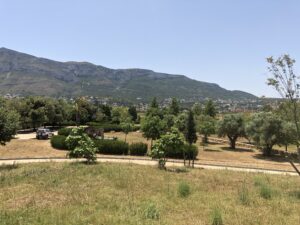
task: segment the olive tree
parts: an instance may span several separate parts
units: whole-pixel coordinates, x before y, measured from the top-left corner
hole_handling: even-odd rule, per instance
[[[244,136],[245,134],[245,128],[244,121],[243,117],[239,114],[232,114],[230,115],[225,115],[223,119],[219,122],[217,132],[218,130],[218,135],[219,137],[223,137],[227,136],[230,142],[230,147],[231,149],[235,149],[236,147],[236,142],[238,138]]]
[[[203,135],[202,142],[204,143],[208,143],[208,137],[216,132],[216,123],[215,119],[209,116],[201,115],[197,120],[197,130],[199,133],[199,134]]]
[[[284,138],[283,133],[284,135],[284,130],[283,121],[276,115],[272,113],[268,112],[260,112],[262,113],[257,113],[253,115],[246,127],[246,134],[253,140],[257,147],[262,149],[264,155],[269,156],[271,155],[272,151],[274,145],[283,143]]]

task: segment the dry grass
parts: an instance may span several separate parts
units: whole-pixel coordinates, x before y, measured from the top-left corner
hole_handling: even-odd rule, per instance
[[[217,207],[220,211],[224,224],[237,225],[274,225],[281,224],[298,225],[300,221],[300,194],[299,190],[300,180],[296,177],[241,173],[237,172],[221,171],[193,170],[183,173],[168,172],[159,170],[153,167],[146,166],[111,164],[97,164],[88,166],[81,163],[65,164],[61,163],[21,165],[16,167],[0,167],[0,224],[4,225],[19,224],[28,224],[32,225],[39,224],[72,224],[76,225],[85,224],[103,224],[107,225],[126,224],[168,224],[172,225],[211,224],[211,214]],[[190,188],[190,195],[184,198],[178,196],[178,185],[184,181]],[[262,187],[268,187],[271,194],[270,198],[266,199],[260,195]],[[247,205],[241,198],[241,191],[247,187]]]
[[[66,157],[66,151],[57,150],[53,148],[52,147],[49,140],[42,140],[30,139],[26,140],[22,139],[13,139],[12,141],[8,143],[4,146],[0,146],[0,159],[9,158],[36,158],[57,157]]]

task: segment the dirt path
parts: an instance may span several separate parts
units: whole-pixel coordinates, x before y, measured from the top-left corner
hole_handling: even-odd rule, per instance
[[[204,164],[196,163],[194,168],[203,169],[226,170],[233,171],[246,172],[257,173],[261,173],[281,175],[285,175],[298,176],[296,172],[277,170],[260,169],[254,168],[246,168],[230,166],[212,165],[214,164],[208,165]],[[157,166],[157,161],[149,159],[129,158],[106,157],[97,157],[97,162],[120,163],[130,163],[142,165]],[[15,164],[34,163],[55,162],[59,163],[60,162],[69,162],[67,163],[84,161],[84,159],[70,159],[55,158],[51,159],[29,159],[7,160],[0,160],[0,165],[11,165]],[[182,162],[172,161],[168,161],[166,165],[168,167],[183,167]]]

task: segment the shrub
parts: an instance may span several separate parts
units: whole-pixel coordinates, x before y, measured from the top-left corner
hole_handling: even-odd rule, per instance
[[[85,130],[81,127],[77,128],[73,128],[70,134],[66,139],[66,144],[68,149],[70,150],[74,150],[76,146],[77,146],[83,135],[84,131]]]
[[[62,135],[67,137],[68,136],[69,136],[72,130],[72,128],[62,128],[58,130],[58,135]]]
[[[66,138],[68,137],[61,135],[54,135],[56,136],[52,136],[51,139],[51,146],[54,148],[63,150],[67,150],[68,148],[66,144]]]
[[[97,152],[103,154],[122,155],[128,155],[129,145],[123,141],[113,140],[95,140],[95,145],[97,149]]]
[[[143,214],[144,218],[148,219],[157,220],[159,219],[159,211],[155,203],[151,202],[147,202],[143,207]]]
[[[189,184],[186,184],[188,183],[182,181],[182,182],[179,183],[178,188],[178,193],[180,197],[188,197],[186,196],[190,195],[190,188]]]
[[[86,134],[82,134],[81,138],[78,142],[75,148],[70,151],[69,156],[71,158],[77,158],[81,157],[86,158],[88,163],[95,162],[96,160],[96,149],[94,143],[90,137]]]
[[[239,193],[239,198],[240,202],[244,205],[249,205],[250,203],[249,195],[249,191],[244,183],[241,189],[240,188],[238,195]]]
[[[216,208],[215,208],[212,213],[212,225],[223,225],[223,221],[222,216],[220,209]]]
[[[272,195],[272,190],[268,185],[264,184],[265,185],[261,185],[260,190],[260,196],[265,199],[271,199]]]
[[[144,143],[140,142],[141,143],[134,143],[129,146],[129,149],[130,155],[143,156],[147,154],[148,145]]]

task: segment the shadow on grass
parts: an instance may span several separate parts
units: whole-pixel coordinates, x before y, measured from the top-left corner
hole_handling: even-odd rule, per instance
[[[101,164],[98,162],[93,162],[81,161],[77,161],[75,162],[71,162],[70,165],[75,166],[81,166],[82,165],[91,166]]]
[[[181,168],[171,168],[173,167],[165,169],[168,171],[166,172],[181,173],[187,173],[191,171],[189,169],[185,167]]]
[[[240,152],[254,152],[254,150],[253,149],[239,148],[233,149],[229,147],[221,147],[221,149],[225,151]]]
[[[204,151],[209,152],[221,152],[221,150],[215,149],[204,149]]]
[[[5,170],[9,171],[15,169],[17,169],[19,166],[16,164],[13,164],[9,165],[0,165],[0,171],[5,171]]]
[[[300,191],[293,191],[289,193],[289,196],[295,199],[300,200]]]
[[[252,157],[259,160],[271,161],[276,162],[289,162],[289,160],[284,156],[277,154],[276,155],[274,154],[270,156],[266,156],[261,153],[260,154],[256,154]],[[296,159],[292,159],[293,162],[297,162],[297,160]]]

